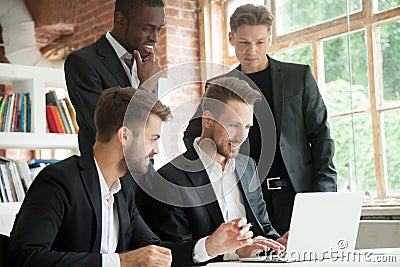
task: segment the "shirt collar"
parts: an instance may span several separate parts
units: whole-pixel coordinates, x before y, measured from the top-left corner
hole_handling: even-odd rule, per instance
[[[111,34],[109,30],[106,34],[106,37],[109,42],[115,51],[118,57],[119,58],[121,59],[125,58],[132,59],[132,57],[133,55],[124,48]]]
[[[104,177],[101,171],[95,158],[94,156],[94,159],[96,167],[98,174],[102,197],[106,197],[110,195],[110,194],[113,195],[120,191],[121,189],[121,184],[119,179],[112,184],[110,188],[108,188]]]

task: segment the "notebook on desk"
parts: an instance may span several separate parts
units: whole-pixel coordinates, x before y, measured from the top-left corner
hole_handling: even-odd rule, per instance
[[[241,261],[276,261],[280,262],[305,261],[314,261],[331,258],[340,258],[346,256],[348,252],[354,250],[358,229],[361,212],[363,197],[362,193],[338,192],[319,192],[317,193],[300,193],[296,194],[290,226],[288,242],[284,255],[264,256],[259,256],[252,258],[242,258]]]

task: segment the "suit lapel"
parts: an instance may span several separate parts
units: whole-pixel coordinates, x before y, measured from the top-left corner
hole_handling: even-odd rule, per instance
[[[260,223],[251,207],[250,202],[250,192],[254,187],[253,183],[254,183],[253,179],[259,179],[255,176],[256,172],[252,172],[250,168],[246,168],[249,163],[244,157],[238,157],[235,161],[235,167],[236,165],[235,171],[239,178],[239,182],[238,185],[244,201],[246,213],[246,217],[249,222],[253,223],[254,227],[252,229],[255,235],[264,235],[263,229]]]
[[[277,135],[280,136],[281,132],[283,114],[284,84],[284,76],[283,72],[281,72],[279,65],[279,63],[273,59],[269,57],[268,58],[271,69],[271,74],[273,97],[273,102],[275,119],[277,130]]]
[[[124,197],[122,193],[122,188],[116,195],[115,193],[115,198],[117,209],[119,221],[119,239],[117,249],[117,251],[125,251],[125,250],[128,246],[125,235],[130,226],[130,217],[128,212],[128,208],[125,201]]]
[[[186,164],[187,175],[189,179],[195,188],[202,202],[203,203],[207,203],[205,206],[210,216],[216,225],[217,226],[224,222],[223,216],[217,200],[216,196],[209,179],[208,175],[197,154],[193,147],[191,147],[183,155],[184,158],[189,160],[188,163],[191,162],[192,164]],[[190,171],[191,169],[196,171]],[[195,162],[195,164],[192,163]]]
[[[112,74],[118,82],[121,87],[131,86],[131,83],[122,65],[113,48],[104,35],[96,42],[97,51],[98,55],[103,58],[102,61],[104,65]]]
[[[81,169],[80,173],[81,175],[82,182],[91,204],[95,215],[96,221],[96,229],[93,230],[96,234],[92,248],[92,252],[100,252],[101,236],[101,225],[102,221],[101,202],[101,194],[100,190],[99,177],[96,168],[93,154],[92,150],[88,150],[88,152],[84,153],[81,157],[79,162]]]

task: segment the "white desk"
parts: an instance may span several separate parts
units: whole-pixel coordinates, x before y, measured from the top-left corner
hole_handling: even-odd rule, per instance
[[[355,251],[356,253],[354,257],[349,259],[345,258],[327,259],[323,261],[310,261],[302,262],[280,263],[276,262],[272,263],[258,262],[225,262],[211,263],[206,266],[212,267],[240,267],[251,266],[262,267],[266,266],[285,267],[307,267],[309,266],[314,267],[339,266],[337,265],[343,266],[356,267],[367,266],[372,267],[393,266],[400,266],[400,248],[388,248],[386,249],[379,249],[357,250]]]

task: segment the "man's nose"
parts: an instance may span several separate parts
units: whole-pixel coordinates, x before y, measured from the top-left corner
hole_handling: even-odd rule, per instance
[[[249,45],[249,52],[252,54],[254,54],[256,50],[257,46],[256,48],[256,44],[252,43]]]
[[[160,36],[160,32],[157,30],[153,30],[149,36],[150,38],[153,42],[157,42]]]

